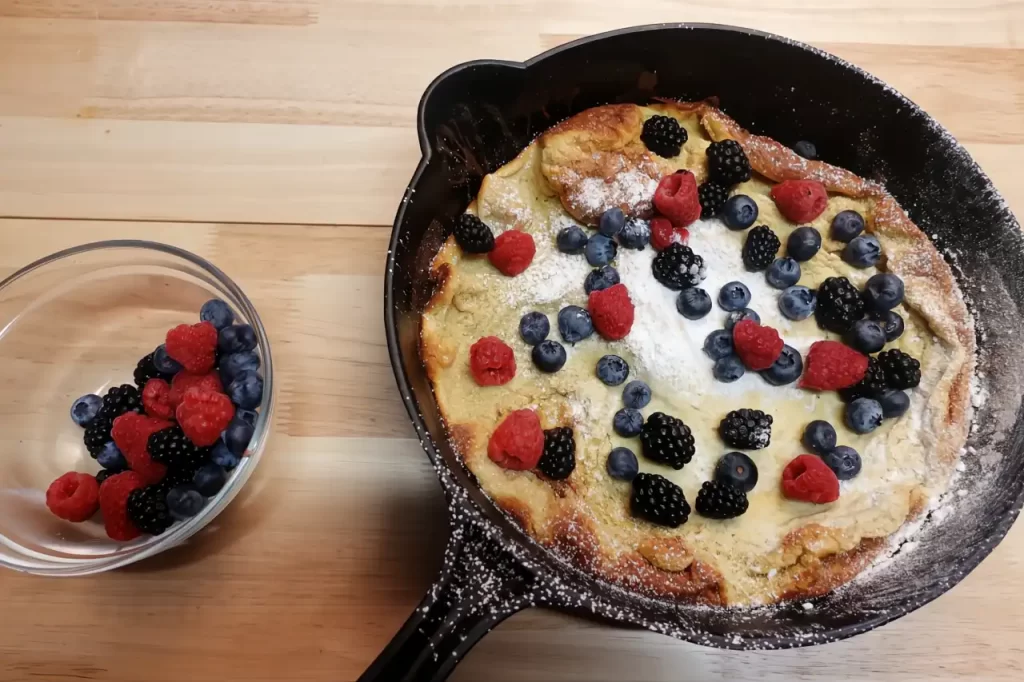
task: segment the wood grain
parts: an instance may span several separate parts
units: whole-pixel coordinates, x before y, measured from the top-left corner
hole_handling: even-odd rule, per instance
[[[748,25],[814,43],[866,68],[909,95],[958,135],[1019,213],[1024,212],[1024,180],[1018,170],[1024,146],[1024,4],[1018,1],[866,0],[793,2],[789,0],[691,2],[598,0],[237,0],[224,2],[0,0],[0,218],[0,247],[0,276],[61,247],[115,237],[148,238],[179,245],[214,261],[242,286],[260,311],[272,339],[280,404],[267,454],[244,493],[211,528],[185,546],[125,571],[85,579],[51,580],[0,572],[0,680],[209,681],[352,680],[372,660],[413,608],[438,568],[447,530],[441,494],[397,397],[383,339],[380,296],[389,223],[419,155],[412,121],[419,95],[434,75],[457,62],[485,56],[521,60],[573,37],[633,23],[687,20]],[[465,682],[480,680],[751,680],[1018,680],[1024,677],[1024,611],[1016,607],[1024,568],[1024,531],[1017,527],[984,564],[949,594],[896,623],[846,642],[795,652],[737,653],[700,648],[648,633],[620,630],[540,610],[519,613],[483,640],[452,677]]]

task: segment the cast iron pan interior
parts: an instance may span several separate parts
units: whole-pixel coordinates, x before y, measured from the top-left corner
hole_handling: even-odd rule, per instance
[[[385,308],[387,338],[398,386],[426,452],[435,465],[450,502],[452,538],[440,578],[402,630],[365,674],[363,680],[442,679],[481,636],[509,614],[531,605],[543,605],[655,630],[696,643],[734,649],[795,647],[837,640],[877,627],[915,609],[952,587],[980,562],[1006,533],[1022,504],[1021,384],[1024,355],[1018,348],[1023,328],[1017,302],[1024,299],[1024,251],[1019,226],[989,180],[960,145],[914,104],[864,72],[821,51],[776,36],[724,26],[676,24],[627,29],[584,39],[550,51],[524,64],[482,60],[457,66],[433,81],[420,102],[418,124],[423,157],[398,211],[387,261]],[[883,182],[951,261],[976,315],[988,399],[980,409],[958,487],[967,491],[950,513],[931,515],[909,545],[884,567],[809,605],[793,604],[751,611],[697,608],[640,598],[573,570],[535,544],[493,506],[453,454],[417,352],[418,317],[430,291],[427,266],[448,233],[452,218],[464,210],[485,175],[503,165],[553,123],[591,106],[615,102],[646,102],[657,96],[692,100],[718,96],[723,110],[747,128],[790,144],[802,138],[814,141],[825,160]]]

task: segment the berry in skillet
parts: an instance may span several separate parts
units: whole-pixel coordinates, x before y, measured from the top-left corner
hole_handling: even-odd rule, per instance
[[[495,239],[493,248],[488,254],[488,258],[493,266],[506,276],[513,277],[519,275],[527,269],[532,261],[536,252],[536,247],[533,237],[528,233],[515,229],[505,231]]]
[[[463,251],[473,254],[482,254],[491,251],[494,247],[495,241],[492,230],[476,216],[471,214],[462,214],[456,220],[453,232],[456,241]]]
[[[788,256],[800,262],[805,262],[811,259],[820,249],[822,242],[821,234],[815,228],[808,226],[803,226],[795,229],[790,235],[787,240],[787,252]]]
[[[587,235],[580,227],[573,225],[559,231],[556,237],[556,245],[559,251],[566,254],[575,255],[582,254],[588,241]]]
[[[670,220],[673,226],[677,228],[685,227],[693,223],[700,217],[702,209],[700,203],[696,181],[693,174],[684,170],[663,177],[656,188],[653,199],[654,205],[659,213]]]
[[[715,480],[704,482],[696,498],[695,507],[698,514],[707,518],[724,520],[738,517],[746,512],[749,504],[745,493],[728,482]]]
[[[750,450],[763,449],[770,444],[773,419],[771,415],[766,414],[762,411],[743,408],[730,412],[721,421],[719,427],[719,433],[723,441],[731,447]]]
[[[715,480],[727,483],[744,492],[750,492],[755,487],[758,480],[758,470],[752,459],[744,453],[738,452],[731,452],[724,455],[717,463],[714,475]]]
[[[547,477],[554,480],[563,480],[569,477],[574,470],[576,465],[575,451],[576,447],[573,430],[567,427],[559,427],[544,431],[544,444],[542,453],[536,468]]]
[[[648,221],[632,216],[626,218],[623,229],[619,233],[617,238],[620,246],[627,249],[642,250],[651,240],[651,228]]]
[[[652,271],[655,279],[668,288],[676,291],[695,286],[704,280],[707,273],[703,258],[695,253],[687,246],[677,243],[672,243],[666,248],[659,252],[652,264]]]
[[[759,211],[756,203],[750,196],[739,194],[728,199],[722,207],[721,216],[723,221],[729,229],[736,231],[748,229],[758,219]]]
[[[803,445],[816,454],[822,455],[832,450],[836,446],[837,438],[837,434],[833,426],[825,420],[814,420],[807,424],[802,435],[802,441]]]
[[[819,182],[811,180],[786,180],[772,187],[770,194],[777,207],[786,219],[794,223],[807,223],[812,221],[824,212],[828,202],[828,197],[824,186]]]
[[[675,118],[660,115],[656,115],[651,117],[644,122],[641,134],[641,140],[650,151],[665,158],[673,158],[679,155],[682,145],[686,143],[688,136],[686,131]]]
[[[658,474],[640,473],[633,479],[630,501],[631,514],[655,524],[670,527],[677,527],[687,521],[691,510],[680,487]]]
[[[801,276],[801,268],[798,262],[794,259],[789,257],[775,259],[766,271],[766,280],[769,285],[776,289],[782,290],[795,285],[799,280]]]
[[[720,213],[728,198],[728,188],[712,181],[708,181],[698,187],[698,195],[701,207],[701,218],[707,220],[715,217]]]
[[[749,288],[741,282],[737,281],[727,282],[719,291],[718,298],[718,303],[721,308],[726,311],[733,311],[742,309],[749,305],[751,298],[751,294]]]
[[[524,314],[520,319],[519,328],[520,335],[524,342],[531,346],[534,346],[546,339],[550,331],[550,323],[546,315],[536,311]]]
[[[772,264],[781,245],[780,241],[773,231],[767,225],[761,225],[756,227],[748,234],[742,250],[742,258],[747,269],[753,271],[763,270]]]
[[[822,282],[817,291],[817,304],[815,310],[816,320],[821,328],[840,334],[847,332],[852,326],[854,322],[863,318],[865,306],[861,294],[853,284],[845,277],[829,277]]]
[[[676,304],[677,310],[684,318],[691,320],[697,320],[702,318],[708,314],[712,308],[712,304],[710,296],[703,288],[697,287],[691,287],[680,291]]]
[[[640,436],[644,456],[653,461],[670,466],[675,469],[682,469],[684,465],[690,462],[695,452],[694,438],[689,427],[679,419],[660,412],[654,412],[646,421],[642,429]]]
[[[707,149],[708,173],[711,180],[728,188],[751,179],[751,168],[744,150],[736,140],[726,139],[716,142],[712,142]]]
[[[768,369],[760,371],[761,376],[771,385],[780,386],[792,383],[799,378],[803,370],[803,361],[799,352],[794,348],[788,345],[784,345],[782,351],[777,359]]]

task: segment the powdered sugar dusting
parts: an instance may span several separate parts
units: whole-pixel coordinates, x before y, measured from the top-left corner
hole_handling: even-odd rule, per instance
[[[556,250],[552,239],[539,236],[536,254],[532,263],[524,272],[505,283],[504,297],[507,305],[514,309],[565,299],[570,292],[582,290],[583,282],[590,270],[586,260],[581,256],[567,257]]]
[[[619,207],[626,213],[644,215],[652,211],[652,198],[659,182],[640,170],[632,169],[614,175],[608,178],[596,177],[587,177],[577,182],[575,190],[570,197],[570,202],[586,215],[598,215],[610,208]]]

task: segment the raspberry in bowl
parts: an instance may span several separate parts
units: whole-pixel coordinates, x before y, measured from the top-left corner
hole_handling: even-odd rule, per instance
[[[121,567],[180,544],[203,528],[236,496],[257,465],[267,438],[273,410],[273,373],[269,344],[258,313],[239,287],[211,263],[182,249],[151,242],[126,240],[92,243],[62,251],[32,263],[0,282],[0,360],[7,392],[0,414],[3,437],[0,464],[0,566],[43,575],[83,575]]]

